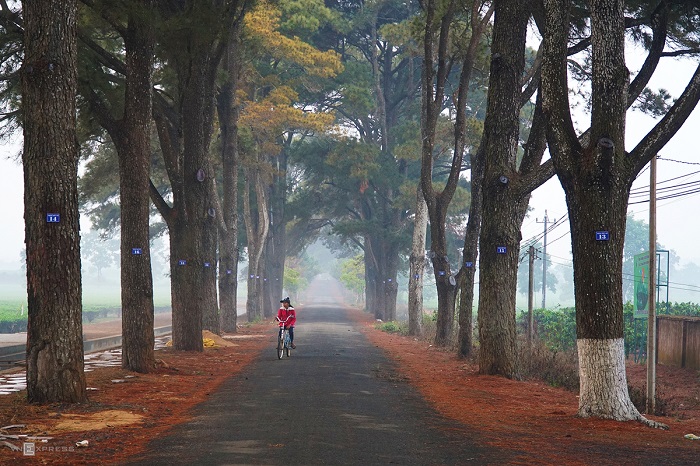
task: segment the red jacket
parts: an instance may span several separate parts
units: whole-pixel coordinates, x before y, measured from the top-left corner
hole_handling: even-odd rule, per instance
[[[288,317],[288,319],[284,325],[287,328],[294,326],[296,321],[296,316],[295,309],[291,306],[285,309],[283,305],[279,308],[277,317],[284,322]],[[280,327],[284,324],[280,323]]]

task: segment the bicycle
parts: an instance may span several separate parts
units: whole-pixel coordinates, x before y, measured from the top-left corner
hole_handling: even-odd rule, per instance
[[[277,352],[278,359],[282,359],[283,354],[286,354],[287,358],[291,356],[291,351],[292,347],[289,333],[289,329],[284,327],[284,325],[288,319],[283,321],[278,318],[275,319],[281,324],[282,324],[281,328],[282,332],[278,335]]]

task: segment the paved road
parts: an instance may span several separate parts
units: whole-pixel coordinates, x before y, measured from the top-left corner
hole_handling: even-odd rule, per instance
[[[297,348],[290,359],[277,360],[272,337],[269,350],[237,377],[230,379],[204,403],[198,406],[191,422],[176,427],[168,436],[153,440],[146,454],[133,464],[227,464],[361,465],[382,464],[502,464],[508,460],[476,445],[477,433],[467,431],[460,425],[440,417],[394,369],[393,364],[354,327],[341,308],[325,306],[306,307],[300,312],[296,335]]]

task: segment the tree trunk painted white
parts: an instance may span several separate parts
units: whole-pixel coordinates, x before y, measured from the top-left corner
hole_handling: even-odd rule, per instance
[[[642,422],[652,427],[661,428],[669,428],[663,424],[644,418],[639,412],[630,399],[626,377],[625,364],[624,338],[615,339],[578,339],[577,343],[579,358],[580,390],[578,416],[586,418],[591,417],[596,417],[621,421],[633,420]]]

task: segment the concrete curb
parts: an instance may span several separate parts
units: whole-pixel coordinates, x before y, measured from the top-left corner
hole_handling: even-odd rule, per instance
[[[122,336],[119,335],[112,336],[89,340],[83,342],[84,353],[89,353],[117,348],[121,346]],[[0,361],[7,360],[15,361],[24,359],[26,354],[26,344],[0,347]],[[172,332],[172,326],[154,327],[154,335],[157,337],[166,335]]]

